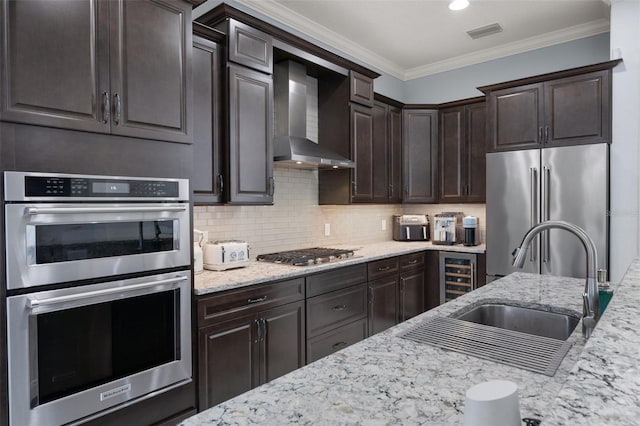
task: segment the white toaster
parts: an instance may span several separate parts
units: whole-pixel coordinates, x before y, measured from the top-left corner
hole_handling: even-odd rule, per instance
[[[219,271],[247,266],[249,263],[249,248],[247,242],[236,240],[225,240],[205,244],[203,257],[204,269]]]

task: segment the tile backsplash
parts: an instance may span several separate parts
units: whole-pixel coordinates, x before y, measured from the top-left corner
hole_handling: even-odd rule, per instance
[[[252,258],[259,254],[315,246],[348,245],[356,245],[392,240],[391,215],[396,214],[428,214],[432,217],[438,213],[446,211],[461,211],[465,214],[479,217],[480,236],[484,243],[485,205],[481,204],[370,205],[362,204],[339,206],[318,206],[318,174],[316,170],[303,170],[283,167],[276,164],[274,171],[275,189],[273,206],[194,206],[194,228],[209,232],[209,241],[229,239],[246,240],[250,245]],[[325,236],[325,224],[329,225],[331,235]],[[382,220],[386,220],[386,230],[382,230]]]

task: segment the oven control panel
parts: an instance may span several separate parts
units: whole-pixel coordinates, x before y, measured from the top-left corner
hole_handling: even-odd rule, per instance
[[[184,179],[164,179],[97,176],[50,174],[10,172],[5,172],[5,181],[6,195],[12,194],[7,200],[15,201],[30,200],[54,200],[103,199],[188,199],[184,186],[188,186],[188,181]]]
[[[124,197],[178,197],[178,182],[156,181],[119,180],[76,178],[40,177],[26,176],[25,181],[25,196],[30,197],[52,196],[61,197],[109,197],[113,196]]]

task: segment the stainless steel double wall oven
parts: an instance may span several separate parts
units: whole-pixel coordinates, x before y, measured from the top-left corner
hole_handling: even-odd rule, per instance
[[[5,172],[5,206],[7,311],[9,386],[9,418],[12,425],[54,425],[84,421],[187,383],[192,379],[191,338],[190,214],[188,180],[137,178],[10,172]]]

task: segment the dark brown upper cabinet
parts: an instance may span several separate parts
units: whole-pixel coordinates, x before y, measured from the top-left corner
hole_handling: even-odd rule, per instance
[[[464,105],[440,109],[439,116],[440,143],[439,150],[439,202],[484,202],[486,189],[485,164],[486,106],[484,102]]]
[[[488,108],[487,133],[489,151],[498,151],[524,149],[548,146],[556,146],[611,142],[611,68],[617,61],[610,62],[518,81],[526,84],[517,85],[506,83],[486,88]]]
[[[223,30],[227,35],[228,60],[235,63],[269,74],[273,73],[273,38],[268,34],[234,19],[226,19],[218,28]]]
[[[373,112],[371,108],[355,104],[350,104],[350,122],[351,134],[350,138],[352,147],[353,156],[356,166],[352,171],[352,186],[351,202],[371,201],[375,198],[374,177],[374,168],[380,154],[374,145],[373,128]]]
[[[365,75],[352,70],[349,72],[350,90],[350,101],[371,107],[374,103],[374,86],[373,79]]]
[[[193,46],[195,92],[194,96],[197,120],[195,124],[193,189],[194,193],[194,203],[202,205],[219,203],[268,205],[273,204],[274,185],[273,174],[273,127],[274,101],[271,38],[265,34],[232,19],[225,19],[216,29],[197,23],[193,24],[195,33],[202,37],[195,37]]]
[[[402,112],[399,108],[377,100],[372,108],[353,103],[349,103],[349,123],[350,133],[349,138],[353,158],[356,164],[355,169],[320,171],[320,204],[377,203],[400,203],[402,194],[401,177]]]
[[[211,40],[194,35],[193,40],[193,66],[194,96],[194,133],[193,147],[194,165],[191,180],[191,186],[194,194],[193,201],[197,204],[214,204],[222,201],[223,179],[221,139],[221,119],[222,115],[221,106],[221,61],[220,56],[221,46]]]
[[[226,69],[227,83],[226,134],[228,138],[228,152],[226,156],[224,189],[227,203],[235,204],[272,204],[274,191],[273,168],[273,119],[274,97],[272,76],[241,66],[228,63]]]
[[[403,114],[402,136],[403,142],[403,203],[432,203],[438,200],[437,188],[438,138],[438,111],[429,109],[404,109]]]
[[[0,120],[87,131],[187,143],[192,142],[191,20],[191,3],[172,0],[139,1],[61,0],[56,2],[38,1],[6,2],[2,16],[2,30],[8,41],[2,44],[2,89]]]

